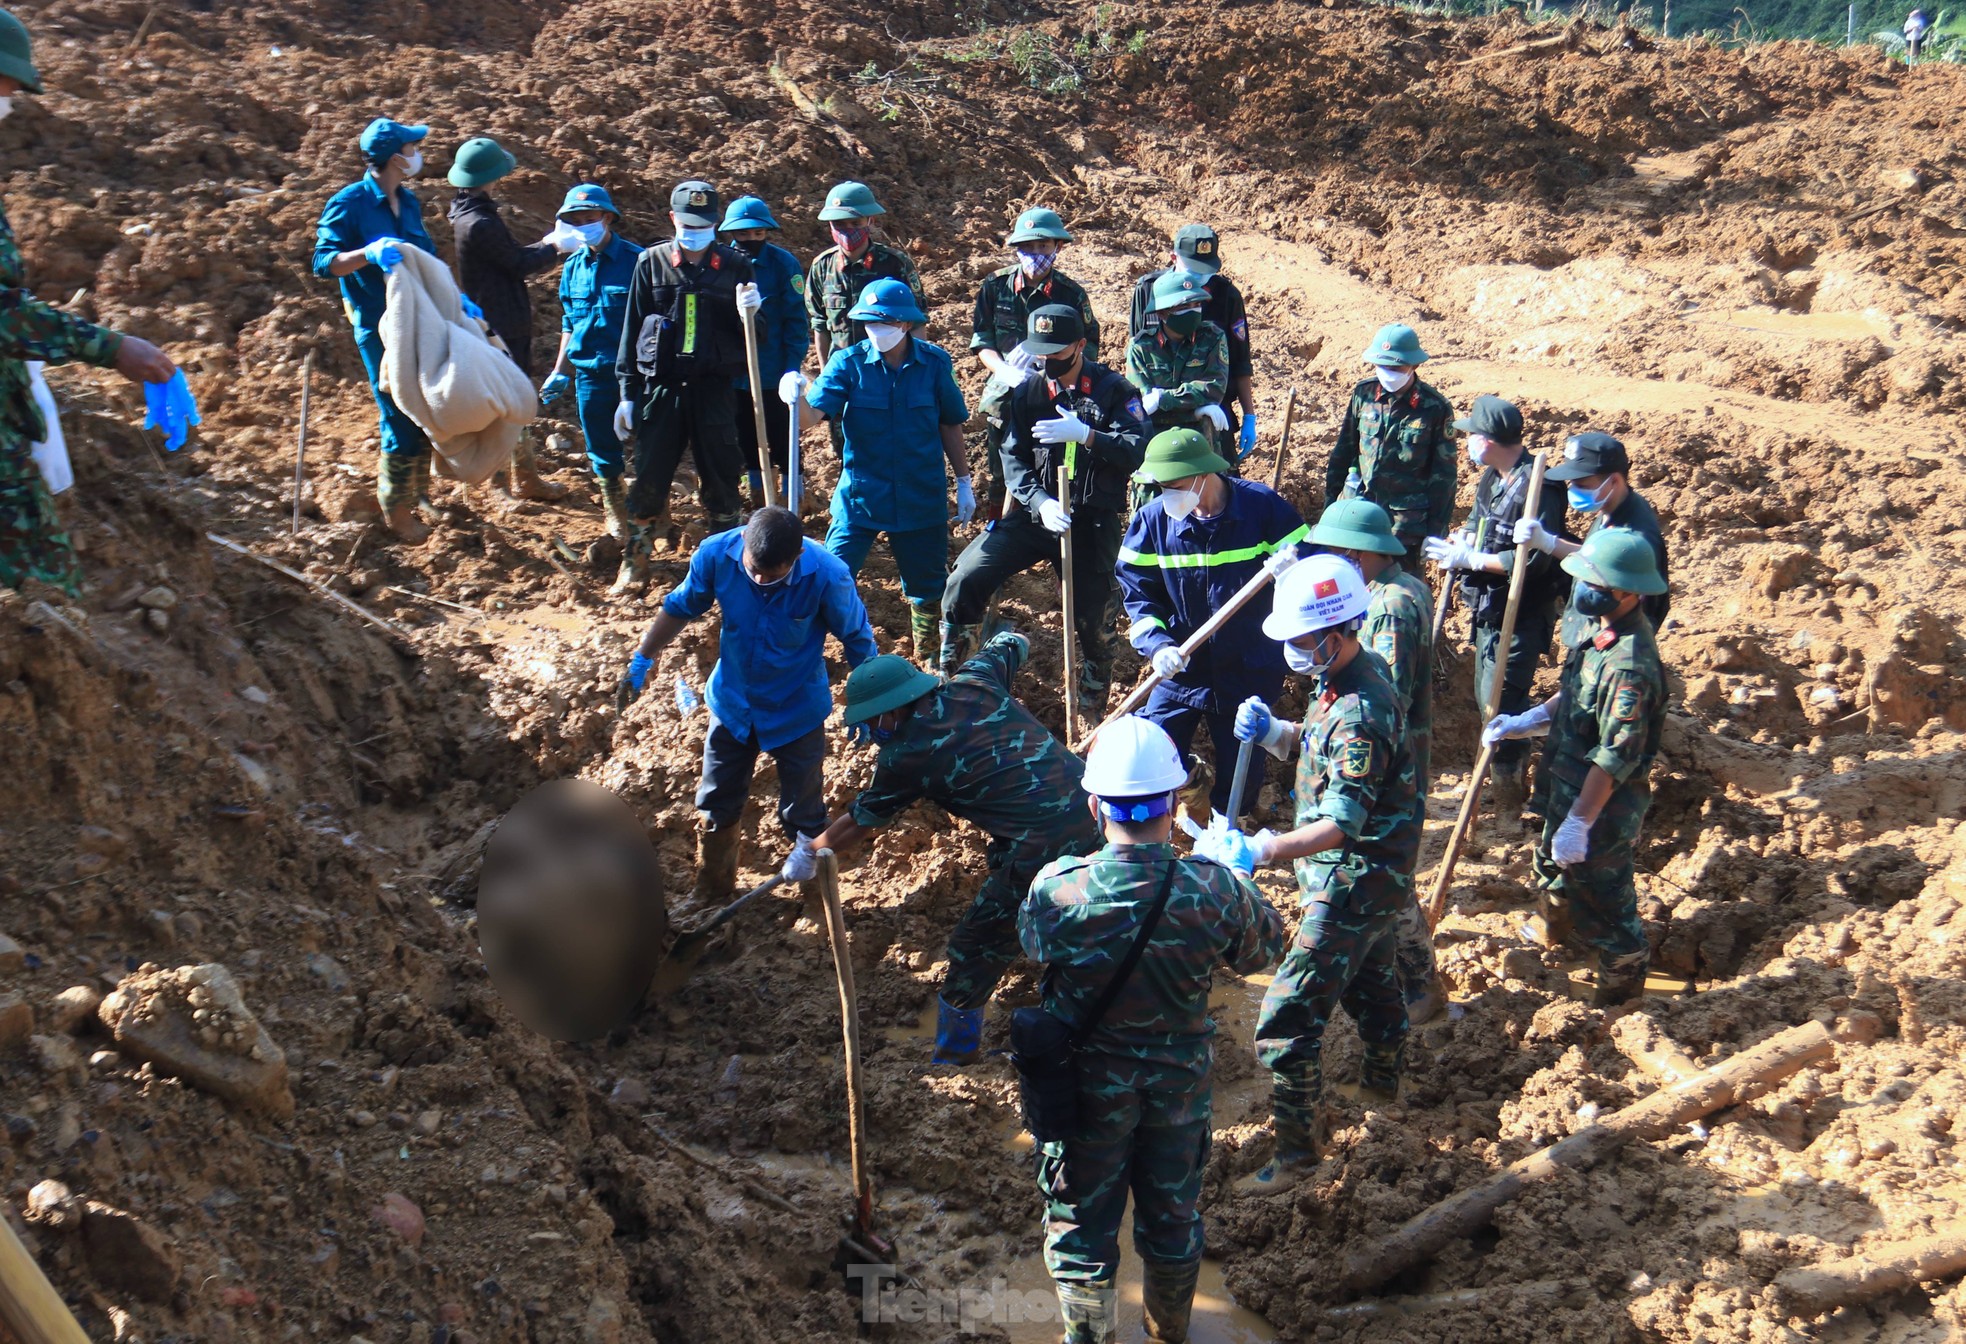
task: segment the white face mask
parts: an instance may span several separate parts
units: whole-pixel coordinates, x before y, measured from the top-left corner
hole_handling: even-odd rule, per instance
[[[679,228],[677,234],[677,242],[683,250],[693,252],[702,251],[709,248],[716,240],[716,232],[714,228]]]
[[[878,351],[884,354],[896,347],[908,333],[906,327],[898,324],[878,323],[868,323],[865,329],[868,337],[873,343]]]
[[[594,248],[600,247],[606,240],[608,229],[605,223],[597,221],[589,224],[572,226],[580,235],[585,245]]]
[[[1314,652],[1305,650],[1292,642],[1286,642],[1284,648],[1287,666],[1293,671],[1303,675],[1321,676],[1328,672],[1343,650],[1342,642],[1328,632],[1321,635]]]
[[[1484,467],[1483,456],[1489,444],[1487,439],[1478,435],[1470,434],[1467,439],[1467,455],[1472,465],[1477,468]]]
[[[1383,367],[1376,367],[1375,374],[1380,385],[1389,392],[1397,392],[1407,386],[1414,376],[1411,372]]]
[[[1201,492],[1199,488],[1189,489],[1166,488],[1161,491],[1160,498],[1165,514],[1174,521],[1184,520],[1194,513],[1201,501]]]
[[[0,96],[0,120],[4,120],[9,115],[13,109],[13,100],[11,96]]]
[[[402,156],[405,162],[405,176],[411,178],[418,176],[422,170],[424,161],[421,150],[405,152]]]

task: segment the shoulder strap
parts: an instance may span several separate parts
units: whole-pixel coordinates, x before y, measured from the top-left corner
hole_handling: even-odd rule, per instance
[[[1159,922],[1171,892],[1171,886],[1177,860],[1170,859],[1155,901],[1145,918],[1125,958],[1075,1032],[1072,1043],[1075,1047],[1082,1044],[1103,1018],[1137,965]]]

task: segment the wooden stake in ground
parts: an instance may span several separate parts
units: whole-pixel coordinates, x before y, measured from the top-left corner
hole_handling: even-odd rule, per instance
[[[1431,890],[1427,910],[1430,929],[1437,926],[1443,915],[1452,875],[1478,809],[1480,794],[1497,748],[1486,743],[1481,747]],[[1532,547],[1526,542],[1516,546],[1507,599],[1497,645],[1497,659],[1483,701],[1481,722],[1485,726],[1497,713],[1504,682],[1507,657],[1528,572]],[[1535,455],[1522,518],[1538,518],[1547,460],[1546,453]]]
[[[766,414],[756,331],[756,310],[740,307],[739,312],[743,329],[748,374],[754,418],[758,457],[760,462],[764,500],[766,507],[778,507],[779,499],[774,468],[770,461]],[[798,408],[795,404],[792,409],[795,416]]]
[[[838,888],[838,869],[836,856],[829,850],[820,852],[819,888],[825,911],[828,937],[833,957],[842,1014],[851,1165],[855,1199],[855,1235],[864,1242],[874,1235],[871,1170],[866,1149],[866,1132],[856,988]]]
[[[1348,1293],[1362,1295],[1434,1257],[1451,1242],[1470,1236],[1490,1221],[1497,1210],[1532,1185],[1568,1169],[1593,1166],[1632,1138],[1660,1138],[1689,1122],[1752,1097],[1810,1065],[1829,1059],[1835,1047],[1830,1030],[1817,1021],[1784,1031],[1695,1076],[1664,1088],[1555,1144],[1517,1161],[1478,1185],[1433,1205],[1387,1237],[1358,1251],[1349,1261],[1344,1283]]]
[[[1065,671],[1065,709],[1066,741],[1077,739],[1079,729],[1078,690],[1078,641],[1075,618],[1074,561],[1071,531],[1069,527],[1061,537],[1062,560],[1060,569],[1062,596],[1061,601]],[[1069,467],[1059,466],[1057,478],[1059,503],[1069,511],[1071,507]]]
[[[312,354],[310,350],[303,359],[299,420],[296,451],[290,536],[297,536],[300,518],[302,492],[304,485],[304,459],[310,413]]]
[[[1297,401],[1297,390],[1293,387],[1288,391],[1279,446],[1273,467],[1270,485],[1272,490],[1279,490],[1284,469]]]
[[[784,497],[784,506],[796,515],[800,512],[801,483],[800,478],[801,404],[803,396],[795,397],[789,407],[788,458]]]
[[[22,1344],[89,1344],[85,1334],[5,1218],[0,1218],[0,1325]]]

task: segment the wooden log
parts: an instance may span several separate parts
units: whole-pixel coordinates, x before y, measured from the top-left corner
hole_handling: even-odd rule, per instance
[[[1651,1017],[1642,1013],[1631,1013],[1622,1017],[1612,1026],[1611,1037],[1616,1048],[1644,1072],[1665,1083],[1677,1083],[1696,1076],[1702,1071],[1699,1065],[1686,1056],[1663,1032]]]
[[[1814,1318],[1845,1306],[1853,1306],[1927,1282],[1951,1278],[1966,1271],[1966,1222],[1957,1222],[1937,1234],[1871,1247],[1857,1254],[1781,1271],[1774,1284],[1786,1310],[1796,1316]]]
[[[1479,1184],[1435,1204],[1386,1237],[1356,1253],[1348,1263],[1344,1286],[1349,1295],[1363,1295],[1433,1257],[1451,1242],[1467,1238],[1489,1222],[1497,1210],[1531,1186],[1565,1170],[1591,1167],[1634,1138],[1659,1138],[1693,1120],[1748,1099],[1810,1065],[1827,1059],[1835,1049],[1830,1030],[1818,1021],[1784,1031],[1695,1076],[1670,1085],[1551,1146],[1516,1161]]]

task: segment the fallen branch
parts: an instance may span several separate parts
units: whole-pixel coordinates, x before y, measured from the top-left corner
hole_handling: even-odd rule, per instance
[[[1553,37],[1525,42],[1497,51],[1482,53],[1457,63],[1463,66],[1486,62],[1511,56],[1563,47],[1573,49],[1581,44],[1582,32],[1575,24],[1566,27],[1563,33]]]
[[[1534,1185],[1567,1170],[1594,1166],[1633,1138],[1660,1138],[1689,1122],[1749,1098],[1833,1053],[1835,1043],[1828,1028],[1817,1021],[1784,1031],[1697,1075],[1670,1085],[1551,1146],[1516,1161],[1476,1186],[1435,1204],[1386,1237],[1351,1257],[1343,1286],[1350,1294],[1363,1295],[1438,1254],[1447,1244],[1470,1236],[1490,1221],[1498,1209]]]
[[[873,157],[866,145],[825,112],[815,100],[775,61],[767,68],[770,79],[812,123],[829,132],[849,151],[863,158]]]
[[[1938,1234],[1882,1245],[1857,1254],[1782,1271],[1774,1282],[1786,1310],[1798,1317],[1817,1317],[1846,1306],[1852,1306],[1926,1282],[1951,1278],[1966,1271],[1966,1223],[1956,1223]]]
[[[326,599],[368,622],[397,637],[408,640],[410,635],[404,628],[376,615],[349,599],[290,567],[256,554],[243,545],[214,534],[207,534],[208,540],[220,547],[250,559],[307,587]]]

